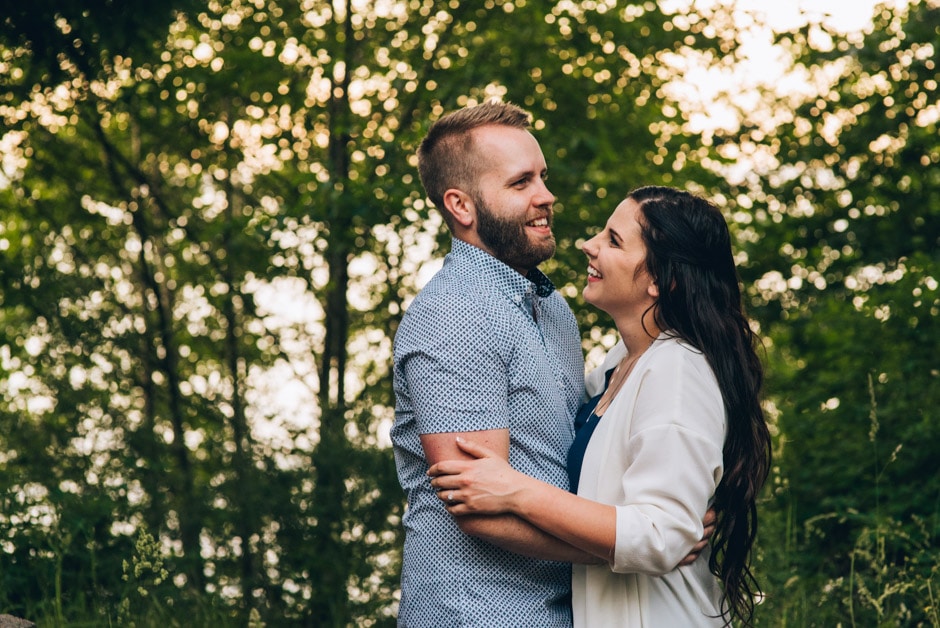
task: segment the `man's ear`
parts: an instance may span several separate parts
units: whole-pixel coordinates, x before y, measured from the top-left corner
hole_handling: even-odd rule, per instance
[[[456,188],[449,188],[443,195],[444,210],[450,213],[454,218],[456,222],[464,227],[469,227],[474,222],[476,208],[470,196],[464,192]]]

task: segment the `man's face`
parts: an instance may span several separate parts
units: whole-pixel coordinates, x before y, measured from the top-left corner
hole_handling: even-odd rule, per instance
[[[476,210],[476,232],[480,242],[488,252],[523,275],[554,254],[555,240],[552,231],[552,207],[554,197],[545,185],[546,165],[540,148],[534,137],[525,130],[501,126],[488,126],[475,130],[474,144],[476,153],[481,160],[480,175],[477,180],[477,189],[471,194]]]

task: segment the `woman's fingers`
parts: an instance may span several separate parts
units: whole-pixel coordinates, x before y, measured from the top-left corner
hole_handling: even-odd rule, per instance
[[[497,457],[496,452],[476,442],[457,436],[456,438],[456,442],[459,448],[465,452],[470,454],[477,458]]]
[[[498,457],[496,452],[471,440],[466,439],[458,436],[455,441],[460,449],[478,459]],[[458,460],[447,460],[436,463],[428,470],[427,475],[433,477],[445,475],[455,475],[466,471],[467,467]]]
[[[439,462],[430,467],[427,473],[428,476],[433,477],[440,477],[459,474],[466,470],[463,465],[463,461],[453,460]]]
[[[449,490],[458,490],[459,488],[457,481],[455,480],[455,476],[449,475],[442,475],[433,477],[430,483],[433,489],[438,492]]]
[[[438,489],[436,495],[442,501],[446,509],[453,514],[458,514],[460,512],[453,510],[463,505],[459,493],[456,489]]]

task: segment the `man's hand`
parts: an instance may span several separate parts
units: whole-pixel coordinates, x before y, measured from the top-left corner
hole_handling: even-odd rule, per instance
[[[709,508],[703,519],[704,530],[702,539],[694,546],[690,552],[678,565],[683,566],[691,564],[695,561],[703,550],[708,545],[711,536],[715,533],[717,516],[713,508]]]

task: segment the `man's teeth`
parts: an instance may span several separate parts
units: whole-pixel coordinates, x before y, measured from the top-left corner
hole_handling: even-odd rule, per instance
[[[590,266],[588,266],[587,272],[588,276],[594,277],[597,278],[602,278],[602,275],[594,268]]]
[[[547,218],[541,218],[526,223],[530,226],[535,227],[547,227],[549,223]]]

